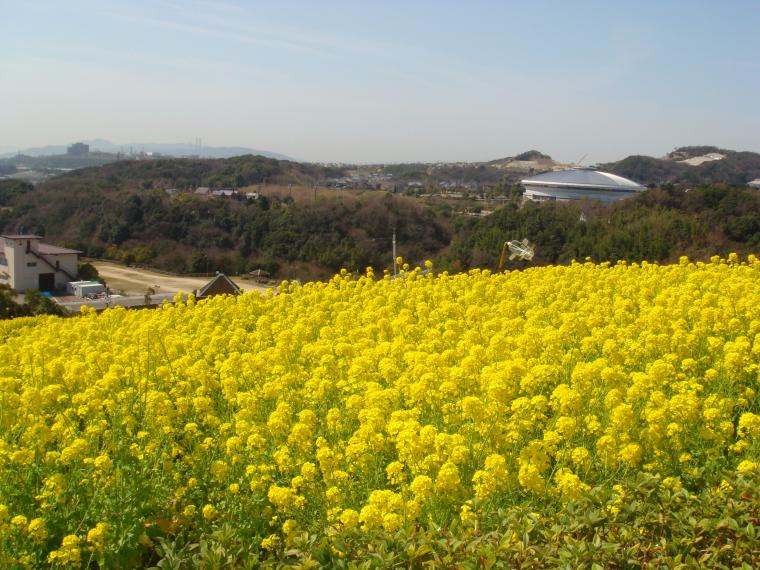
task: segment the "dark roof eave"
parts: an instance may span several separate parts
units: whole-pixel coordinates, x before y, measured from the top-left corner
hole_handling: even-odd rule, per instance
[[[70,249],[52,245],[39,243],[37,252],[42,255],[67,255],[74,254],[81,255],[83,252],[79,250]],[[44,251],[49,248],[52,248],[46,251]]]
[[[198,298],[202,298],[206,292],[217,280],[221,279],[225,280],[233,286],[237,293],[235,294],[241,294],[243,290],[228,277],[224,274],[220,273],[220,274],[216,276],[208,283],[202,288],[198,291],[197,296]]]

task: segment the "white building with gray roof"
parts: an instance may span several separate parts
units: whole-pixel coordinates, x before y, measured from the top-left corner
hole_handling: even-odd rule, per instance
[[[68,282],[76,281],[80,251],[42,243],[40,236],[23,234],[2,234],[0,238],[0,282],[20,293],[30,289],[38,289],[42,291],[52,291],[65,289]]]

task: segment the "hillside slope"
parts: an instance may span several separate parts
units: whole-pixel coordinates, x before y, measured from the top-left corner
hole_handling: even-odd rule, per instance
[[[384,192],[310,192],[314,182],[339,173],[341,169],[247,156],[224,160],[165,160],[124,162],[71,172],[34,186],[14,181],[0,181],[0,230],[7,232],[36,232],[57,243],[85,251],[86,255],[148,265],[177,272],[205,272],[217,270],[235,273],[263,268],[279,277],[323,278],[342,268],[361,272],[368,264],[382,270],[391,266],[391,234],[396,227],[399,253],[414,262],[437,258],[449,268],[495,267],[504,240],[527,238],[538,245],[534,264],[559,263],[591,255],[595,260],[672,261],[685,254],[702,260],[714,253],[756,252],[760,244],[760,193],[744,187],[715,184],[688,188],[683,185],[648,190],[635,198],[607,206],[593,203],[532,203],[520,208],[515,200],[482,219],[456,214],[456,205],[431,202]],[[718,178],[733,164],[738,164],[744,177],[757,157],[752,153],[736,153],[698,166],[643,157],[629,164],[631,178],[647,177],[674,178],[689,173],[711,173]],[[283,188],[278,197],[244,198],[217,198],[185,193],[168,195],[164,189],[204,186],[247,186],[252,192],[263,182]],[[494,169],[467,166],[468,170],[488,181]],[[458,176],[466,168],[453,165],[450,172]],[[294,190],[295,200],[289,197],[288,184],[300,185]],[[523,159],[548,160],[532,152]],[[396,167],[397,178],[411,173]],[[445,175],[446,168],[440,166],[435,175]]]
[[[256,184],[261,182],[306,183],[324,176],[325,168],[254,157],[240,157],[235,159],[194,161],[175,160],[114,163],[102,168],[85,169],[54,178],[35,187],[14,181],[0,182],[0,229],[6,232],[26,231],[44,235],[49,240],[79,249],[88,255],[141,263],[177,272],[206,272],[216,270],[237,273],[261,267],[272,272],[300,264],[297,275],[310,278],[325,277],[344,267],[361,272],[366,266],[387,267],[391,261],[391,234],[395,226],[401,254],[415,259],[436,253],[448,244],[450,237],[446,219],[412,198],[368,191],[360,196],[337,194],[301,203],[286,198],[215,198],[188,193],[169,195],[162,188]],[[297,276],[288,269],[283,275]]]
[[[720,183],[742,185],[760,176],[760,154],[752,152],[726,150],[708,146],[699,147],[681,147],[663,158],[635,155],[616,162],[599,165],[600,169],[614,173],[647,185],[660,185],[668,183],[693,186],[701,184]],[[693,165],[683,161],[710,153],[716,153],[724,157],[718,160],[710,160]]]
[[[454,240],[442,259],[447,267],[458,270],[474,267],[497,267],[502,244],[507,240],[527,238],[536,245],[536,256],[532,262],[515,261],[506,263],[511,268],[567,262],[589,256],[597,261],[610,260],[675,262],[683,254],[695,259],[707,259],[713,254],[735,251],[748,254],[760,252],[760,192],[744,187],[711,185],[689,190],[671,187],[648,190],[632,198],[608,205],[584,201],[568,203],[529,203],[521,208],[514,203],[498,209],[492,215],[475,221],[467,220],[458,225]]]

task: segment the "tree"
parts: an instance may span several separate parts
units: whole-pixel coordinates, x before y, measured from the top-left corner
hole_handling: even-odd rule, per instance
[[[123,254],[121,258],[121,260],[126,266],[130,266],[134,264],[136,259],[135,258],[135,254],[130,250],[129,250]]]
[[[204,251],[195,251],[191,256],[188,269],[190,273],[207,273],[209,270],[209,265],[210,261],[207,255]]]
[[[145,306],[150,306],[152,301],[151,296],[155,294],[157,292],[152,287],[148,287],[144,295],[144,302]]]
[[[91,281],[98,280],[99,274],[97,268],[89,262],[79,263],[78,274],[78,278],[81,280]]]
[[[24,297],[24,304],[29,312],[34,315],[40,315],[44,314],[57,315],[61,316],[65,314],[65,310],[51,299],[45,296],[38,289],[26,289]]]
[[[13,297],[13,292],[11,288],[6,285],[0,285],[0,319],[8,319],[28,315],[27,309],[15,301]]]
[[[128,197],[125,204],[123,218],[127,224],[132,225],[139,224],[143,219],[142,201],[139,196],[133,194]]]

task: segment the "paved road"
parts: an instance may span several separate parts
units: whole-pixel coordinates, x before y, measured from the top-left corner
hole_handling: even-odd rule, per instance
[[[143,295],[139,296],[112,297],[109,305],[105,299],[95,299],[97,300],[81,299],[76,301],[58,302],[59,305],[73,312],[79,312],[82,306],[85,306],[100,310],[115,306],[132,307],[145,306],[145,300]],[[151,305],[159,306],[163,304],[163,300],[166,299],[171,303],[174,294],[170,293],[151,295]]]
[[[99,310],[103,310],[107,308],[119,306],[127,308],[136,307],[145,307],[145,301],[144,295],[130,295],[128,296],[112,296],[108,302],[104,299],[81,299],[73,301],[61,301],[56,298],[56,302],[61,306],[72,312],[80,312],[82,306],[90,307]],[[171,304],[176,293],[151,294],[151,306],[162,306],[165,299]]]

